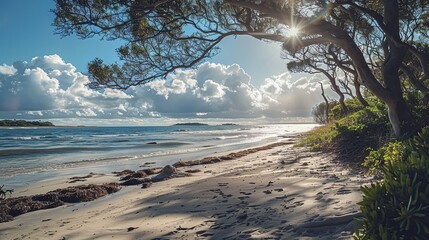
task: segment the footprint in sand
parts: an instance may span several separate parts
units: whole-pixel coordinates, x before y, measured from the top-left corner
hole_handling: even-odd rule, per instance
[[[238,197],[238,199],[243,201],[245,199],[249,198],[249,196],[240,196],[242,197]]]
[[[318,192],[316,195],[315,201],[316,200],[321,200],[322,199],[324,194],[322,192]]]
[[[245,192],[241,192],[239,193],[247,196],[253,194],[251,193]]]
[[[297,201],[293,202],[291,206],[288,206],[284,205],[285,209],[295,208],[300,206],[304,205],[304,200],[299,200],[301,201]],[[289,200],[288,202],[290,202]]]
[[[285,196],[279,196],[275,198],[281,200],[285,199],[289,197],[288,195],[283,195]]]
[[[341,195],[350,194],[352,191],[348,189],[346,189],[342,188],[338,190],[336,194],[339,195]]]

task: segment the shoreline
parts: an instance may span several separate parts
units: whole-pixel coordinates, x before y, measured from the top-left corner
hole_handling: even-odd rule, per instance
[[[220,127],[193,127],[183,132],[169,126],[165,127],[135,128],[131,127],[121,128],[89,128],[89,130],[73,130],[61,129],[53,135],[51,131],[40,129],[25,131],[21,129],[14,129],[7,132],[1,140],[4,147],[0,154],[7,155],[2,163],[4,168],[3,174],[0,174],[0,183],[9,188],[17,188],[42,180],[66,174],[79,174],[89,168],[91,172],[108,173],[126,168],[134,170],[138,168],[141,162],[148,161],[159,162],[158,167],[173,163],[179,160],[188,160],[199,159],[205,156],[211,156],[219,152],[232,151],[243,148],[248,148],[276,141],[282,138],[279,134],[286,136],[306,131],[314,127],[314,124],[301,125],[275,125]],[[178,142],[172,146],[171,142]],[[155,142],[159,144],[146,144]],[[17,163],[22,161],[22,165]]]
[[[357,203],[360,199],[359,186],[370,181],[362,175],[355,175],[343,166],[333,162],[332,157],[321,153],[313,153],[303,148],[293,148],[294,137],[283,139],[287,144],[269,149],[261,149],[236,158],[205,165],[187,165],[179,167],[180,172],[191,172],[190,176],[171,179],[155,183],[148,189],[142,189],[140,184],[136,186],[126,186],[120,191],[90,202],[67,204],[56,208],[31,212],[19,216],[13,221],[0,224],[0,238],[5,239],[47,239],[100,238],[107,237],[106,232],[119,239],[158,238],[172,239],[187,238],[220,238],[227,230],[232,237],[271,237],[278,239],[285,237],[305,236],[312,238],[328,229],[331,233],[326,239],[332,238],[332,236],[350,238],[352,219],[359,214]],[[91,176],[81,182],[67,183],[70,179],[52,182],[46,181],[29,186],[26,191],[17,190],[18,194],[32,194],[67,186],[118,181],[118,177],[112,174]],[[221,158],[231,152],[217,154],[206,159]],[[314,211],[314,206],[319,206],[321,211]],[[78,219],[87,219],[85,225]],[[259,218],[251,217],[256,214]],[[119,228],[111,226],[123,226]]]

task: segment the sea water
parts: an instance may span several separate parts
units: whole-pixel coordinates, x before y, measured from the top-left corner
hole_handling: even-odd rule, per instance
[[[271,125],[248,126],[232,125],[185,125],[163,126],[123,127],[60,127],[38,128],[0,128],[0,185],[4,184],[8,188],[21,187],[37,181],[74,175],[83,175],[91,172],[102,173],[127,169],[138,170],[142,164],[149,162],[155,162],[151,167],[172,164],[180,160],[184,161],[193,160],[223,152],[247,148],[278,141],[288,136],[309,130],[318,125],[314,124],[273,124]]]

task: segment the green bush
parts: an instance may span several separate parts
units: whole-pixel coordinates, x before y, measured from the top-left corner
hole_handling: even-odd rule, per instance
[[[347,106],[349,114],[356,112],[363,109],[365,107],[355,98],[353,99],[346,99],[345,101],[345,105]],[[335,106],[332,107],[329,113],[329,118],[332,120],[338,120],[346,116],[343,111],[339,103],[337,101],[335,105]]]
[[[390,127],[387,115],[387,111],[384,105],[375,105],[367,107],[313,131],[309,132],[307,136],[296,145],[301,146],[307,146],[314,150],[330,151],[337,154],[339,159],[353,160],[355,162],[361,162],[367,154],[369,148],[377,148],[384,145],[384,144],[390,136]]]
[[[391,146],[386,146],[384,156],[390,156],[393,158],[384,162],[382,170],[383,172],[383,181],[367,186],[362,187],[363,199],[359,204],[363,215],[363,219],[357,220],[363,228],[355,232],[355,239],[429,239],[429,223],[428,219],[429,215],[429,128],[427,127],[414,138],[403,144],[403,148],[398,148]],[[399,150],[403,152],[399,153],[385,153],[388,151]]]
[[[409,91],[404,93],[404,97],[406,101],[410,107],[412,112],[416,119],[417,123],[421,126],[425,126],[429,125],[429,94],[424,92],[419,91],[415,91],[409,92]]]
[[[306,137],[300,140],[295,146],[301,147],[305,146],[310,148],[313,151],[326,151],[330,149],[330,146],[336,134],[332,129],[333,123],[329,123],[327,124],[322,126],[308,132]]]
[[[330,120],[331,119],[327,119],[326,112],[326,104],[327,103],[323,102],[318,104],[314,107],[313,106],[312,113],[313,119],[314,119],[316,123],[323,124],[328,123]],[[334,107],[338,104],[336,101],[332,101],[327,104],[329,104],[328,111],[328,115],[333,107]],[[327,117],[329,118],[329,116]]]
[[[368,155],[365,159],[362,165],[368,170],[367,175],[373,175],[378,178],[382,177],[383,169],[387,163],[393,164],[403,158],[405,154],[407,154],[406,142],[396,141],[389,143],[377,150],[371,150]]]

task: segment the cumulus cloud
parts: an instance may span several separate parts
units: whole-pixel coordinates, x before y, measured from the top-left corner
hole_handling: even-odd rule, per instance
[[[110,89],[95,90],[87,87],[88,77],[77,71],[73,65],[65,62],[58,54],[40,57],[35,57],[28,62],[24,61],[14,63],[12,67],[4,64],[0,66],[0,118],[9,118],[12,114],[19,117],[68,118],[143,118],[151,117],[188,118],[196,117],[203,118],[266,118],[289,117],[308,117],[313,106],[321,100],[318,82],[323,80],[315,76],[307,78],[294,79],[288,72],[265,79],[261,86],[254,86],[249,75],[238,64],[226,65],[205,62],[195,69],[185,70],[178,70],[164,79],[151,82],[143,86],[130,87],[126,92]]]
[[[0,74],[5,75],[6,75],[10,76],[15,74],[17,70],[13,66],[9,66],[5,64],[1,65],[0,66]]]

